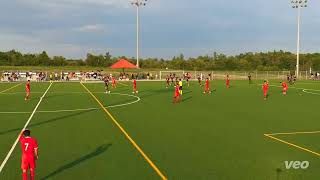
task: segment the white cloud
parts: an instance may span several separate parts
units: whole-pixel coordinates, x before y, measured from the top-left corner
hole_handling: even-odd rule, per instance
[[[73,29],[80,32],[85,32],[89,33],[96,32],[104,32],[106,28],[105,27],[104,25],[100,24],[94,24],[90,25],[86,25],[76,28]]]
[[[42,51],[47,51],[49,55],[53,56],[56,55],[63,55],[67,57],[75,58],[79,58],[81,56],[85,57],[84,56],[88,47],[84,47],[82,46],[65,43],[59,43],[51,41],[47,39],[43,39],[35,35],[24,35],[22,34],[9,32],[5,30],[1,29],[0,30],[0,43],[0,49],[5,51],[6,50],[10,50],[15,49],[25,53],[38,53]]]
[[[54,8],[57,7],[71,7],[75,5],[102,5],[111,6],[122,7],[126,7],[130,6],[130,2],[127,0],[23,0],[24,2],[33,6],[42,6]]]

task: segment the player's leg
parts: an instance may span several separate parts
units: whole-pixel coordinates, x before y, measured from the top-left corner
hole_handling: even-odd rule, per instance
[[[27,180],[27,169],[23,169],[22,172],[22,178],[23,180]]]
[[[31,168],[30,169],[30,180],[34,180],[35,178],[35,170]]]
[[[35,172],[36,164],[35,159],[30,159],[30,163],[29,161],[30,167],[30,180],[34,180],[35,178]]]
[[[21,162],[22,175],[22,179],[25,180],[29,179],[27,177],[27,175],[28,163],[27,163],[26,159],[23,158]]]

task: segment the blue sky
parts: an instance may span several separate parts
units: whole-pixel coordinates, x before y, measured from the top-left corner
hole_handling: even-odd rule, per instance
[[[202,55],[211,54],[215,51],[230,55],[245,52],[251,52],[283,49],[294,52],[296,47],[296,10],[291,8],[290,0],[253,0],[249,1],[229,0],[148,0],[147,6],[141,9],[141,57],[161,57],[166,58],[183,53],[188,57]],[[0,51],[15,49],[25,52],[39,52],[46,49],[50,56],[61,55],[72,58],[84,58],[88,52],[93,53],[104,53],[109,50],[113,56],[125,55],[130,57],[135,56],[135,8],[131,5],[129,0],[2,0],[0,4]],[[320,52],[320,15],[319,11],[320,5],[320,0],[309,0],[308,8],[302,9],[301,48],[303,52]]]

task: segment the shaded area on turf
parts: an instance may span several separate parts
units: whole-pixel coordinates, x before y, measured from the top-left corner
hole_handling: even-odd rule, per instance
[[[64,120],[64,119],[72,117],[81,115],[85,113],[87,113],[95,110],[89,110],[87,111],[83,111],[71,114],[65,115],[58,117],[47,120],[42,122],[34,123],[33,123],[26,128],[30,128],[40,126],[44,124],[52,123],[60,120]],[[16,128],[0,132],[0,135],[2,135],[13,132],[19,131],[23,128],[19,127],[17,128]]]
[[[98,147],[93,151],[81,157],[80,158],[75,160],[60,167],[51,173],[42,178],[41,179],[41,180],[45,180],[53,177],[58,174],[68,170],[71,168],[72,168],[83,162],[91,159],[96,157],[105,152],[112,146],[111,142],[110,144],[105,144]]]

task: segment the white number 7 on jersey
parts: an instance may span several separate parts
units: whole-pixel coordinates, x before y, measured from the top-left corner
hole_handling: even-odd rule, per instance
[[[30,143],[25,143],[25,151],[27,151],[29,144]]]

